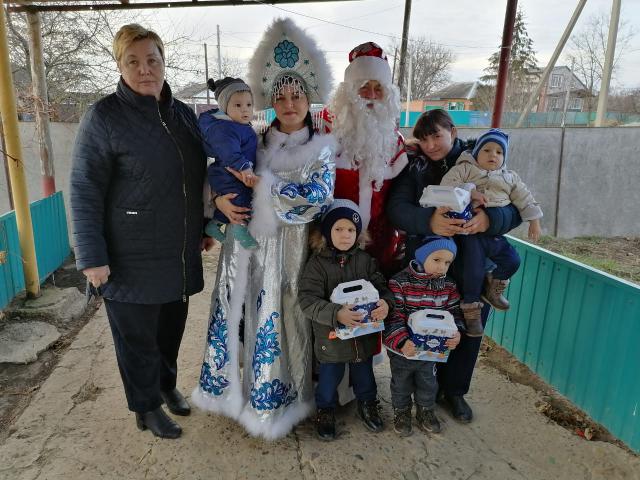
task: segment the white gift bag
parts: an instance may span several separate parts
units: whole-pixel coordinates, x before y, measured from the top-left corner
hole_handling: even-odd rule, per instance
[[[349,282],[344,282],[335,287],[330,297],[331,302],[343,305],[348,304],[354,305],[352,311],[362,311],[365,315],[360,326],[350,327],[341,326],[335,329],[336,336],[342,340],[377,332],[384,330],[384,321],[375,322],[371,316],[371,312],[376,309],[379,298],[378,292],[372,284],[365,280],[357,280]]]
[[[462,188],[450,186],[428,185],[424,190],[419,202],[422,207],[448,207],[453,211],[459,213],[463,213],[466,208],[471,202],[470,192]]]
[[[409,316],[408,325],[412,341],[416,346],[417,354],[412,357],[404,357],[412,360],[416,360],[440,362],[446,362],[449,355],[449,350],[445,343],[449,339],[455,336],[458,330],[453,317],[451,313],[445,310],[425,309],[413,313]]]

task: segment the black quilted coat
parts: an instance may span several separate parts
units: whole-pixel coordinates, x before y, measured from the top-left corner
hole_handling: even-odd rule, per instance
[[[203,210],[202,193],[206,170],[206,163],[195,115],[186,105],[172,97],[170,87],[165,82],[160,103],[154,97],[137,95],[120,79],[116,92],[104,98],[91,107],[82,120],[75,143],[71,176],[71,210],[77,269],[82,270],[89,267],[109,265],[111,272],[108,282],[101,287],[102,296],[115,301],[145,304],[157,304],[180,300],[203,289],[203,276],[200,246],[203,224]]]

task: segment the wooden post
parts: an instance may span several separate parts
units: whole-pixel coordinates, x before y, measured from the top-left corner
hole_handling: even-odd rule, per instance
[[[405,0],[405,8],[404,17],[402,38],[400,56],[399,70],[398,75],[398,82],[397,84],[401,91],[405,81],[405,70],[409,33],[410,18],[411,6],[412,0]]]
[[[27,15],[29,28],[29,44],[34,106],[35,107],[36,129],[38,138],[42,180],[42,191],[45,198],[55,193],[55,184],[54,161],[50,130],[48,96],[42,46],[41,25],[40,14],[35,11],[28,11]]]
[[[4,0],[0,0],[0,112],[2,116],[6,146],[15,212],[25,279],[25,285],[28,298],[34,298],[40,296],[40,288],[29,202],[17,116],[15,93],[10,64],[4,4]]]

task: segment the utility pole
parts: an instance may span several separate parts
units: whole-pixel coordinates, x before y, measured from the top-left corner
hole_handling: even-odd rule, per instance
[[[217,45],[218,67],[218,75],[221,80],[223,78],[222,67],[221,51],[220,40],[220,29],[219,25],[216,25],[217,29]]]
[[[398,49],[399,48],[395,47],[394,54],[394,58],[392,72],[392,85],[394,82],[396,70],[396,63],[397,59]]]
[[[410,110],[412,78],[412,58],[413,57],[409,56],[408,63],[407,89],[406,99],[405,120],[405,127],[410,127]]]
[[[405,7],[402,38],[400,56],[400,60],[398,78],[398,85],[401,89],[404,84],[405,80],[405,66],[406,62],[409,32],[411,5],[412,0],[405,0]]]
[[[558,58],[564,47],[585,5],[587,0],[580,0],[574,11],[574,12],[553,53],[551,58],[540,79],[536,88],[532,93],[515,126],[517,128],[521,127],[524,121],[530,112],[533,105],[540,95],[544,86],[545,86]]]
[[[27,16],[29,28],[29,45],[33,93],[36,118],[36,128],[39,146],[42,181],[42,190],[44,198],[54,194],[56,190],[55,183],[54,160],[50,129],[49,114],[49,106],[45,71],[42,46],[41,23],[40,13],[36,11],[28,11]]]
[[[6,0],[0,0],[0,112],[3,124],[7,155],[14,202],[16,219],[27,294],[27,298],[37,298],[40,294],[40,285],[35,250],[34,237],[25,176],[22,148],[17,118],[15,92],[10,64],[4,4]]]
[[[517,0],[508,0],[503,31],[496,90],[496,95],[491,125],[492,128],[499,128],[501,123],[501,119],[504,105],[510,59],[510,55],[512,46],[514,25],[517,11]]]
[[[607,110],[607,104],[610,81],[612,72],[619,21],[621,5],[621,0],[613,0],[607,45],[605,56],[605,63],[603,69],[603,75],[599,95],[595,122],[595,126],[599,127],[603,126]]]
[[[206,89],[207,101],[207,105],[211,104],[210,103],[210,90],[207,83],[209,78],[208,60],[207,49],[207,45],[208,44],[204,43],[204,48],[205,70],[205,81]]]

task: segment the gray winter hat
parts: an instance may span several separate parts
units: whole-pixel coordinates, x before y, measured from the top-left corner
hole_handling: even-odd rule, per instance
[[[226,77],[220,80],[214,82],[211,78],[207,83],[210,90],[214,91],[214,95],[216,99],[220,110],[226,113],[229,101],[233,94],[239,92],[251,92],[250,88],[242,79],[229,77]]]

